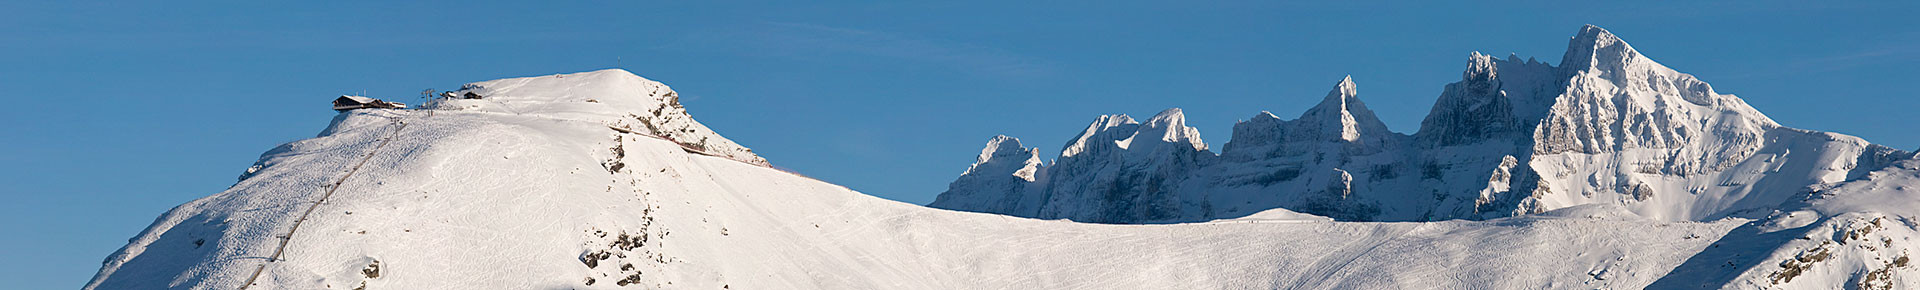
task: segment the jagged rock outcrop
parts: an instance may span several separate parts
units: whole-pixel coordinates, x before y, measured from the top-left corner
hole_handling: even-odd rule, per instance
[[[1503,216],[1543,211],[1522,199],[1534,195],[1536,177],[1528,167],[1520,166],[1530,155],[1525,152],[1530,140],[1528,136],[1537,118],[1522,117],[1544,115],[1544,111],[1535,109],[1559,92],[1561,70],[1533,59],[1520,60],[1516,55],[1501,59],[1475,52],[1468,56],[1468,68],[1463,72],[1461,81],[1447,85],[1415,135],[1416,145],[1414,158],[1408,162],[1418,167],[1424,188],[1435,202],[1419,219],[1479,218]]]
[[[1516,63],[1512,61],[1503,61],[1475,52],[1469,58],[1469,67],[1462,75],[1461,81],[1447,85],[1423,123],[1418,138],[1421,146],[1428,148],[1444,146],[1467,145],[1490,140],[1509,141],[1523,132],[1519,117],[1515,116],[1513,100],[1506,93],[1504,80],[1500,78],[1500,66],[1545,66],[1536,62]]]

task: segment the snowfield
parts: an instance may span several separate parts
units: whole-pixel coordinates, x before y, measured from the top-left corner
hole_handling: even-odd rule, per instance
[[[1920,288],[1920,272],[1908,260],[1916,248],[1920,161],[1902,150],[1841,154],[1793,146],[1871,145],[1835,134],[1765,135],[1747,156],[1783,155],[1814,164],[1886,164],[1875,169],[1833,168],[1800,172],[1779,182],[1821,181],[1760,203],[1750,198],[1675,198],[1669,204],[1703,204],[1678,211],[1649,210],[1647,205],[1541,195],[1539,211],[1489,219],[1406,222],[1352,222],[1273,207],[1248,209],[1228,217],[1161,224],[1097,224],[938,209],[886,200],[767,166],[767,161],[691,119],[668,87],[619,69],[479,82],[461,89],[484,98],[440,100],[417,110],[364,109],[342,112],[320,136],[272,148],[231,189],[173,208],[108,259],[86,289],[1231,289],[1567,289],[1718,288],[1755,289]],[[1076,141],[1084,154],[1136,155],[1067,166],[1133,166],[1141,172],[1178,173],[1223,155],[1212,155],[1176,109],[1142,122],[1123,116],[1104,116]],[[1363,153],[1358,162],[1413,152],[1323,145],[1321,141],[1415,144],[1412,136],[1376,130],[1348,81],[1341,81],[1314,122],[1276,121],[1275,127],[1333,125],[1306,145],[1277,143],[1259,148],[1308,148]],[[1036,182],[1112,178],[1048,173],[1038,158],[1012,138],[996,138],[962,179],[991,189],[1029,192]],[[1552,162],[1613,162],[1652,151],[1600,150],[1613,155],[1457,161],[1492,165],[1477,173],[1481,188],[1498,181],[1487,174]],[[944,201],[1040,212],[1027,196],[983,201],[942,197]],[[1798,163],[1752,161],[1724,164],[1730,170],[1782,171]],[[1371,169],[1311,176],[1346,176],[1345,189],[1364,184]],[[1650,187],[1692,187],[1688,180],[1647,179]],[[1835,143],[1766,142],[1785,138],[1822,138]],[[1271,188],[1236,187],[1231,193],[1302,186],[1279,183]],[[1565,174],[1605,170],[1576,166]],[[1330,189],[1323,179],[1308,187]]]

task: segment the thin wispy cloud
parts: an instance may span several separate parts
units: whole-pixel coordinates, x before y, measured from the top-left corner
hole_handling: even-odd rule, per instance
[[[1789,61],[1782,64],[1745,73],[1729,75],[1721,78],[1728,79],[1736,79],[1758,77],[1764,77],[1831,72],[1847,70],[1869,65],[1892,63],[1920,61],[1920,40],[1911,40],[1900,43],[1880,46],[1848,52]]]
[[[1054,71],[1053,66],[1042,60],[1017,54],[1003,49],[955,41],[874,30],[867,30],[802,23],[768,22],[728,30],[691,36],[671,46],[696,47],[711,47],[734,50],[741,53],[801,60],[820,61],[842,58],[866,58],[884,62],[902,61],[944,67],[967,73],[1006,77],[1028,77],[1050,75]]]

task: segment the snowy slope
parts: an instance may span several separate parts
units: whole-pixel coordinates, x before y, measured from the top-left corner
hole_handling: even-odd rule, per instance
[[[1913,289],[1920,286],[1920,272],[1911,260],[1920,249],[1920,220],[1916,220],[1915,208],[1920,208],[1920,158],[1894,156],[1886,168],[1867,173],[1852,181],[1818,186],[1782,205],[1766,217],[1736,228],[1703,252],[1699,253],[1652,286],[1662,288],[1698,288],[1719,287],[1745,289]]]
[[[618,127],[626,114],[645,110],[663,95],[600,82],[637,83],[640,78],[619,69],[548,77],[573,82],[569,95],[523,89],[495,106],[445,103],[422,110],[359,110],[342,113],[321,136],[273,148],[232,189],[176,207],[108,259],[87,289],[615,289],[630,288],[761,289],[1079,289],[1417,288],[1428,289],[1538,288],[1640,288],[1691,262],[1728,232],[1758,225],[1738,219],[1710,222],[1649,220],[1614,205],[1574,206],[1537,215],[1488,220],[1409,223],[1340,222],[1276,209],[1231,219],[1186,224],[1136,225],[1093,224],[942,210],[884,200],[728,155]],[[1093,129],[1087,151],[1116,164],[1163,158],[1203,148],[1182,126],[1176,110],[1142,124],[1119,121]],[[1035,174],[1033,153],[1002,137],[969,173]],[[1815,268],[1794,282],[1815,285],[1854,267]],[[1862,175],[1899,184],[1904,172]],[[1836,201],[1828,207],[1850,212],[1849,203]],[[597,103],[567,96],[592,95]],[[981,184],[1019,184],[988,179]]]

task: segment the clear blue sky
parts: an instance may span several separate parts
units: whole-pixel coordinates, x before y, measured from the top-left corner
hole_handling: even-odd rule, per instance
[[[1910,151],[1920,145],[1914,126],[1920,102],[1912,86],[1920,76],[1920,28],[1912,1],[1834,5],[1781,1],[1722,4],[1609,3],[1587,4],[1482,3],[1429,5],[1228,3],[1170,6],[1141,3],[991,3],[976,1],[948,4],[708,4],[559,1],[301,6],[281,3],[72,3],[65,1],[0,1],[0,98],[12,103],[0,123],[0,280],[24,290],[79,287],[102,260],[171,206],[221,191],[264,150],[318,133],[334,113],[325,106],[332,96],[357,92],[410,102],[422,88],[452,89],[465,82],[620,67],[673,86],[696,118],[781,166],[889,199],[925,204],[968,164],[990,135],[1011,134],[1050,155],[1097,114],[1147,115],[1180,106],[1215,148],[1227,141],[1230,125],[1265,109],[1290,119],[1312,105],[1343,76],[1353,75],[1362,98],[1397,132],[1412,133],[1445,83],[1457,80],[1470,51],[1529,56],[1556,63],[1570,35],[1588,22],[1608,28],[1657,61],[1710,82],[1722,93],[1733,93],[1788,126],[1845,133]]]

